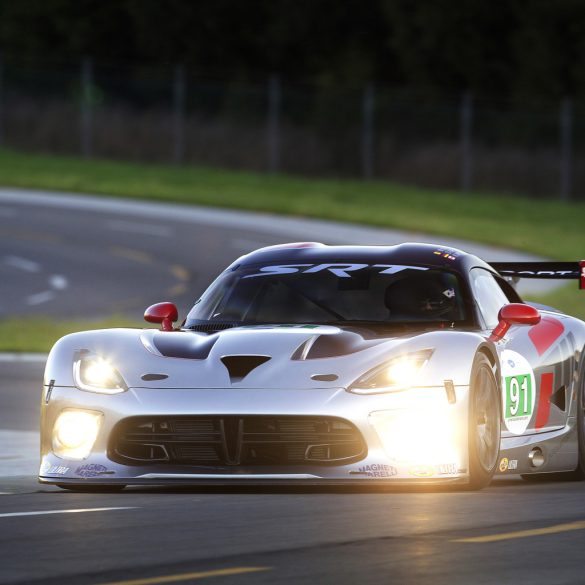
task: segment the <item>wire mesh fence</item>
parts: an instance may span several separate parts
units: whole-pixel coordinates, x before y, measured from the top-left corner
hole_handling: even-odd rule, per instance
[[[464,191],[487,191],[574,200],[585,200],[585,114],[585,106],[566,98],[559,103],[481,100],[467,93],[450,97],[431,97],[407,91],[373,87],[336,88],[285,83],[276,75],[258,83],[201,78],[178,64],[161,70],[99,65],[86,58],[78,64],[41,66],[0,60],[0,145],[28,151],[136,161],[205,165],[227,168],[317,176],[392,180],[409,184]]]

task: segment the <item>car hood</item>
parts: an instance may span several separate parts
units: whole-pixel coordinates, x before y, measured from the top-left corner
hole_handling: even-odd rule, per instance
[[[80,351],[90,351],[108,359],[119,371],[129,387],[158,388],[272,388],[303,389],[336,387],[346,388],[365,373],[394,357],[421,350],[433,349],[433,363],[438,354],[453,366],[453,351],[461,355],[470,347],[476,348],[481,340],[477,334],[458,331],[412,331],[407,333],[381,334],[363,328],[306,325],[302,326],[259,326],[239,327],[209,334],[190,331],[172,331],[117,329],[85,332],[67,336],[58,342],[49,359],[45,378],[56,379],[57,385],[69,385],[63,378],[63,363],[70,363]],[[444,374],[426,366],[427,371],[420,381],[424,385],[441,385]]]

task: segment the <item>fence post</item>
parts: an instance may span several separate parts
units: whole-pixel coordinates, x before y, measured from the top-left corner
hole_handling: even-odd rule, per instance
[[[571,199],[573,174],[573,110],[571,98],[567,97],[561,101],[560,116],[560,153],[561,157],[560,166],[560,194],[561,200],[567,202]]]
[[[281,89],[279,77],[273,74],[269,80],[268,87],[267,139],[268,153],[268,164],[270,173],[277,173],[280,168],[280,124],[281,102]]]
[[[466,92],[462,95],[460,110],[460,188],[462,192],[469,192],[472,188],[472,134],[473,106],[471,93]]]
[[[92,98],[93,86],[93,68],[91,59],[87,57],[82,59],[81,68],[81,98],[80,102],[81,114],[81,138],[82,154],[84,158],[91,158],[92,154],[93,140]]]
[[[177,164],[183,164],[185,157],[185,136],[184,132],[185,118],[186,85],[185,76],[185,70],[183,65],[176,65],[175,70],[173,88],[173,129],[174,151],[174,162]]]
[[[365,89],[363,93],[362,106],[362,175],[365,180],[372,179],[374,174],[374,121],[375,93],[374,86],[370,83]]]

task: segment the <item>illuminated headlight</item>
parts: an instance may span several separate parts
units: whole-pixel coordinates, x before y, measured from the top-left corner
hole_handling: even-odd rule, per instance
[[[74,376],[77,387],[83,390],[102,393],[113,394],[120,393],[126,391],[127,387],[121,375],[112,365],[112,364],[103,358],[94,354],[83,354],[74,362]]]
[[[432,350],[427,350],[408,354],[395,358],[384,364],[375,368],[356,380],[349,388],[349,391],[358,394],[373,394],[403,390],[415,385],[420,371],[432,354]]]
[[[460,447],[461,443],[460,430],[455,417],[448,407],[440,407],[431,409],[400,409],[389,411],[378,411],[370,414],[369,421],[374,428],[386,453],[390,459],[397,462],[422,465],[444,465],[451,464],[457,469],[460,465]]]
[[[102,418],[102,413],[91,411],[85,411],[68,409],[61,412],[56,421],[53,430],[52,445],[53,451],[58,457],[75,460],[85,459],[91,451],[97,438]]]

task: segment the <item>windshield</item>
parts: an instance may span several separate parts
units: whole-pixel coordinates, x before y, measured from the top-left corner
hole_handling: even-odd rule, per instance
[[[249,265],[224,272],[207,290],[188,315],[185,327],[212,323],[249,324],[306,324],[368,322],[384,324],[400,323],[443,322],[456,323],[466,320],[464,304],[457,275],[446,271],[414,266],[353,264],[327,264],[281,265],[277,266]]]
[[[337,264],[249,265],[224,272],[207,290],[188,315],[185,327],[214,323],[233,324],[331,324],[363,322],[384,324],[442,322],[456,323],[466,320],[464,304],[457,276],[451,272],[416,266],[357,264],[353,263]]]

